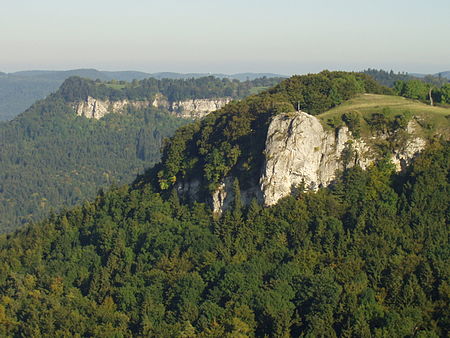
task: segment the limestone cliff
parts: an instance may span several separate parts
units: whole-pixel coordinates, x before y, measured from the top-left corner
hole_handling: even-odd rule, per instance
[[[193,99],[180,101],[170,102],[162,94],[157,94],[153,100],[114,100],[116,101],[97,99],[89,96],[85,101],[75,102],[73,105],[77,115],[89,118],[99,119],[109,113],[116,113],[123,114],[130,106],[135,109],[144,109],[151,106],[166,109],[172,114],[182,118],[191,119],[199,119],[216,110],[221,108],[232,100],[229,98],[201,99]]]
[[[144,100],[138,101],[130,101],[126,99],[114,101],[97,99],[92,97],[88,97],[87,100],[75,103],[74,106],[76,113],[80,116],[84,116],[88,118],[100,119],[107,114],[112,113],[124,113],[129,105],[136,109],[143,109],[153,104],[149,101]]]
[[[292,112],[273,116],[269,125],[265,146],[265,161],[259,181],[259,185],[241,192],[243,202],[247,204],[253,197],[268,206],[275,204],[279,199],[291,194],[294,189],[301,187],[306,190],[316,190],[320,187],[329,185],[336,177],[338,171],[344,169],[344,165],[352,166],[357,164],[364,169],[377,159],[376,151],[363,139],[354,137],[347,127],[342,127],[337,130],[325,130],[318,118],[303,112]],[[394,151],[391,159],[399,171],[412,160],[426,145],[426,141],[414,135],[414,131],[410,124],[407,129],[408,137],[404,145]],[[220,214],[229,204],[233,200],[232,179],[228,177],[223,180],[217,191],[211,195],[211,203],[215,212]]]
[[[305,188],[314,190],[321,186],[326,186],[333,180],[335,171],[342,168],[341,156],[349,137],[348,128],[341,128],[337,133],[325,132],[318,119],[303,112],[291,114],[284,114],[275,116],[269,126],[266,144],[266,160],[261,179],[261,187],[265,205],[273,205],[281,198],[291,193],[293,187],[304,184]]]
[[[172,102],[170,106],[170,111],[181,117],[186,118],[198,119],[203,117],[208,114],[223,107],[233,99],[227,97],[226,98],[206,99],[196,99],[180,101]]]

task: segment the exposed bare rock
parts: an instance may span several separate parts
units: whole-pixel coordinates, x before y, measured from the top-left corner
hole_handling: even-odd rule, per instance
[[[231,101],[232,99],[228,97],[224,98],[208,99],[194,99],[181,101],[177,101],[172,103],[170,109],[176,115],[184,118],[197,119],[203,118],[203,117],[212,112],[221,108]]]
[[[235,197],[235,193],[233,185],[234,178],[230,176],[227,176],[212,195],[211,198],[211,203],[213,210],[215,214],[220,215],[226,210],[234,203]],[[262,196],[260,188],[257,184],[255,186],[245,189],[240,189],[240,195],[241,201],[244,206],[251,203],[252,199],[256,199],[257,201],[262,202]]]
[[[84,116],[88,118],[92,118],[99,119],[108,113],[109,102],[98,100],[91,97],[88,97],[86,101],[82,101],[75,107],[77,115]]]
[[[153,104],[149,100],[132,101],[126,100],[128,99],[114,101],[97,99],[92,97],[88,97],[86,101],[79,102],[74,105],[77,115],[82,116],[89,118],[99,119],[107,114],[112,113],[124,113],[129,105],[136,109],[144,109]]]
[[[399,149],[395,151],[391,158],[392,163],[396,166],[396,170],[399,171],[404,170],[411,162],[414,157],[424,149],[427,143],[424,138],[418,137],[414,137],[414,133],[418,127],[417,123],[414,121],[410,121],[407,126],[406,131],[411,137],[407,139],[405,144]]]
[[[137,109],[144,109],[152,106],[152,107],[168,109],[171,113],[182,118],[193,119],[199,119],[216,110],[221,108],[232,100],[229,98],[203,99],[197,99],[178,101],[170,103],[162,94],[157,94],[152,101],[146,100],[126,100],[128,99],[114,101],[97,99],[92,97],[88,97],[87,100],[75,103],[74,106],[77,115],[89,118],[99,119],[110,113],[117,113],[121,114],[126,112],[128,106]]]
[[[261,180],[261,189],[263,196],[263,200],[266,205],[273,205],[281,198],[290,194],[293,188],[301,186],[306,190],[315,190],[322,186],[328,186],[336,177],[336,173],[346,165],[350,167],[357,164],[364,169],[375,161],[374,152],[362,139],[355,139],[347,127],[340,128],[337,132],[325,131],[319,120],[315,117],[303,112],[275,115],[269,126],[265,151],[266,159]],[[419,152],[423,150],[426,145],[426,141],[419,137],[414,137],[415,126],[411,123],[407,126],[407,131],[410,135],[404,146],[394,152],[392,159],[398,171],[404,169]],[[345,155],[348,155],[348,163],[345,163]]]
[[[265,161],[258,184],[256,179],[254,184],[240,191],[242,203],[247,206],[253,198],[268,206],[276,204],[280,199],[291,194],[295,189],[316,190],[323,186],[328,186],[345,167],[351,167],[358,164],[364,170],[379,157],[375,145],[378,140],[387,141],[390,135],[378,135],[372,139],[355,138],[346,126],[342,127],[337,130],[325,130],[318,118],[303,112],[293,112],[273,116],[268,128],[264,151]],[[423,150],[426,145],[426,141],[416,135],[418,126],[408,124],[402,145],[393,152],[392,159],[398,171],[404,169],[419,152]],[[210,202],[215,213],[219,215],[233,204],[234,198],[233,177],[227,176],[211,195]],[[198,191],[200,191],[200,182],[196,180],[178,185],[178,191],[189,196],[193,200],[198,199]]]
[[[170,109],[170,105],[166,97],[163,95],[159,93],[157,94],[156,94],[154,99],[152,103],[152,106],[158,108]]]
[[[397,171],[404,170],[411,162],[414,157],[424,149],[426,145],[426,141],[419,137],[407,141],[406,145],[394,153],[391,158],[392,163],[395,165]]]
[[[232,189],[232,178],[227,177],[212,194],[212,205],[214,213],[220,214],[230,206],[230,200],[231,195],[234,195]]]
[[[266,143],[266,160],[261,179],[261,187],[265,205],[273,205],[281,198],[290,194],[293,188],[303,185],[305,189],[317,190],[320,186],[326,186],[334,179],[336,170],[343,169],[341,156],[349,139],[349,134],[347,128],[342,128],[338,133],[326,132],[318,119],[304,112],[295,112],[297,113],[281,114],[274,117],[269,126]]]

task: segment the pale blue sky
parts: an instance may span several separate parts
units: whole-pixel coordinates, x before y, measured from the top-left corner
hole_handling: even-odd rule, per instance
[[[280,0],[276,1],[258,0],[145,0],[118,1],[114,0],[0,0],[0,71],[8,72],[27,69],[56,69],[93,68],[104,70],[139,70],[149,72],[169,71],[184,72],[273,72],[287,74],[314,72],[326,69],[358,70],[369,67],[428,73],[450,70],[450,0],[335,0]]]

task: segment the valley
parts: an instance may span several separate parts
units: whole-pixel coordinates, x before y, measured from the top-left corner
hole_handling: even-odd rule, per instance
[[[0,232],[11,231],[29,222],[38,220],[50,213],[94,197],[97,192],[113,184],[121,185],[132,181],[135,176],[160,161],[160,150],[165,139],[173,134],[177,128],[222,106],[232,99],[239,99],[249,94],[250,89],[276,83],[277,79],[258,79],[248,82],[224,80],[211,77],[185,80],[163,80],[149,79],[127,83],[104,82],[72,77],[64,82],[56,92],[37,102],[14,120],[0,124],[0,226]]]

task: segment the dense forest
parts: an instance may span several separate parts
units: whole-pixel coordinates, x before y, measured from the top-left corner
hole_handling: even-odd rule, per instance
[[[370,76],[382,85],[392,88],[393,88],[395,83],[398,81],[406,81],[410,80],[415,79],[414,76],[410,75],[407,73],[399,73],[401,72],[396,73],[392,70],[390,71],[380,70],[368,68],[368,69],[362,72]]]
[[[0,335],[7,337],[36,336],[76,336],[237,337],[446,337],[450,328],[450,260],[448,222],[450,211],[450,143],[437,136],[404,172],[397,173],[386,155],[364,171],[359,166],[347,167],[329,187],[306,193],[300,187],[271,207],[264,207],[255,199],[248,204],[243,202],[240,191],[257,174],[264,156],[264,140],[270,116],[299,108],[317,115],[365,93],[393,95],[393,90],[383,87],[365,74],[326,71],[319,74],[295,76],[264,92],[232,103],[201,120],[182,127],[164,145],[162,162],[139,176],[129,185],[114,184],[110,189],[101,189],[95,199],[50,215],[46,220],[31,223],[14,232],[0,236]],[[225,176],[231,173],[234,178],[234,201],[221,216],[213,213],[209,204],[185,199],[177,190],[176,183],[191,176],[204,177],[202,191],[208,195]],[[377,114],[373,128],[385,128],[401,124],[402,119],[383,120],[387,115]],[[350,114],[343,123],[354,124]],[[91,122],[71,115],[74,120]]]
[[[396,95],[419,100],[423,102],[430,102],[430,92],[433,104],[450,104],[450,80],[446,77],[441,76],[441,74],[435,75],[427,75],[420,78],[404,73],[394,73],[392,70],[389,72],[383,70],[367,69],[362,72],[369,75],[380,84],[394,89]]]
[[[275,207],[263,208],[255,202],[243,209],[238,193],[232,208],[217,220],[204,204],[183,205],[175,192],[165,198],[154,190],[144,177],[131,187],[122,186],[100,194],[96,199],[1,238],[0,299],[0,330],[2,336],[68,336],[249,337],[253,336],[394,337],[445,337],[450,327],[449,305],[449,248],[448,237],[450,149],[448,143],[437,142],[418,158],[410,169],[399,177],[388,162],[382,161],[365,172],[358,168],[347,169],[332,187],[313,193],[302,193],[283,199]]]
[[[123,99],[138,100],[153,99],[156,93],[162,94],[171,102],[181,100],[200,98],[206,98],[229,97],[236,99],[240,99],[254,93],[260,90],[269,88],[280,82],[283,78],[260,78],[249,81],[241,82],[237,80],[221,79],[211,76],[207,77],[183,79],[163,79],[159,80],[152,78],[132,82],[116,81],[103,82],[90,80],[78,77],[71,77],[64,82],[57,93],[65,100],[69,102],[81,100],[85,100],[89,96],[102,99],[119,100]]]
[[[113,81],[104,82],[72,77],[65,81],[59,90],[45,99],[36,103],[25,112],[12,121],[0,124],[0,232],[11,230],[29,221],[38,219],[52,210],[57,210],[63,206],[78,204],[87,198],[93,198],[99,188],[108,186],[114,182],[121,184],[129,182],[139,173],[152,166],[160,160],[160,149],[165,138],[171,136],[178,127],[188,122],[174,117],[166,111],[150,107],[140,111],[130,110],[127,115],[110,114],[98,121],[76,116],[71,103],[89,96],[99,97],[136,99],[145,97],[150,98],[161,91],[170,98],[200,98],[227,95],[246,95],[252,90],[258,91],[280,80],[265,78],[244,82],[217,79],[212,77],[182,80],[159,80],[149,79],[129,83]]]
[[[394,86],[394,90],[396,94],[407,98],[416,99],[421,101],[436,104],[450,105],[450,83],[446,82],[425,82],[425,81],[416,79],[416,80],[401,81],[397,81]]]
[[[53,97],[36,104],[29,110],[14,120],[0,125],[0,231],[8,231],[31,220],[35,220],[65,205],[73,205],[94,196],[100,187],[106,187],[115,182],[120,183],[129,182],[140,172],[158,162],[160,158],[160,149],[163,138],[170,136],[175,129],[187,122],[169,115],[165,112],[154,109],[122,115],[111,114],[98,121],[76,116],[72,108],[62,100]]]

